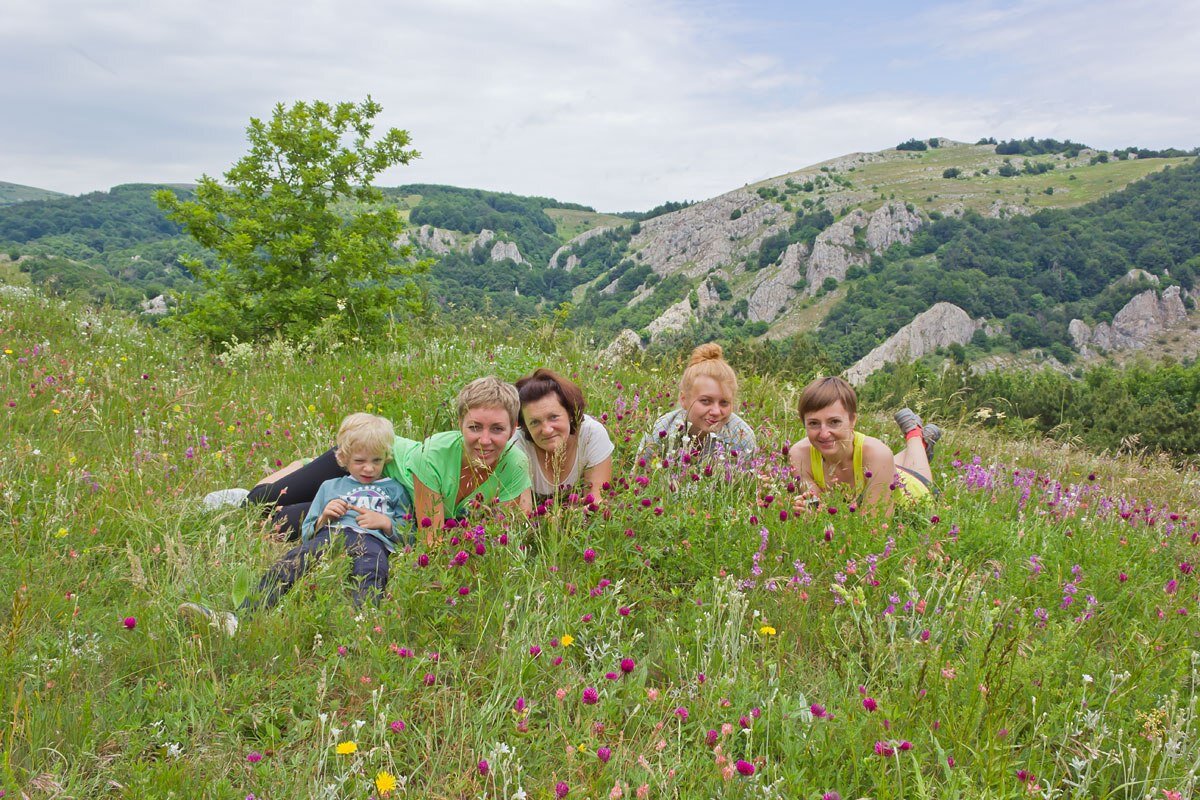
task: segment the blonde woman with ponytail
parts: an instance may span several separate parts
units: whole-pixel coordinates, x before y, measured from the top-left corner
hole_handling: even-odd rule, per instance
[[[722,347],[714,342],[695,347],[680,382],[679,407],[659,418],[649,433],[644,436],[639,448],[639,459],[673,459],[677,456],[687,455],[692,457],[717,455],[731,461],[745,460],[756,448],[754,430],[733,411],[736,401],[738,384],[734,371],[724,359]]]

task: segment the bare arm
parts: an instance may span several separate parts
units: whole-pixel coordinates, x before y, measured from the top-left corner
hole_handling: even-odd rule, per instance
[[[583,474],[583,483],[592,496],[594,503],[598,504],[602,502],[604,484],[611,483],[612,475],[612,459],[611,455],[602,461],[586,469]]]
[[[424,485],[417,476],[413,474],[414,494],[414,510],[419,525],[423,526],[426,518],[432,523],[426,530],[425,539],[428,546],[435,545],[445,521],[445,509],[443,497]]]
[[[863,462],[864,471],[868,476],[862,505],[864,511],[879,511],[889,515],[892,510],[892,494],[891,487],[895,473],[895,463],[891,449],[877,439],[870,438],[864,443]]]

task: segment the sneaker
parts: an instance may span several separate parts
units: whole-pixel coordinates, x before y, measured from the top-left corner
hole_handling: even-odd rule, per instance
[[[223,611],[215,611],[201,604],[188,602],[180,605],[178,611],[181,616],[198,624],[205,625],[221,630],[228,636],[232,637],[236,634],[238,627],[238,618],[233,612]]]
[[[232,488],[215,491],[210,493],[203,498],[202,503],[205,508],[211,510],[219,509],[225,507],[242,505],[241,504],[249,494],[249,490],[241,488]]]
[[[928,460],[932,462],[934,455],[935,444],[942,437],[942,431],[938,425],[932,423],[922,427],[923,440]]]
[[[903,408],[894,414],[894,418],[896,422],[905,436],[911,431],[919,427],[923,427],[923,423],[920,417],[915,412],[908,408]]]

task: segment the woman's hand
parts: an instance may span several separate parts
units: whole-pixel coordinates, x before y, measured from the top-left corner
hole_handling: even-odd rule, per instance
[[[795,513],[805,513],[819,508],[820,502],[820,496],[817,490],[810,488],[794,497],[793,500],[792,508]]]

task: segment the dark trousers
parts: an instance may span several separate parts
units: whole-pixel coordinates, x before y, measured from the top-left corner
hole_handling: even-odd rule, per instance
[[[289,551],[264,574],[259,583],[257,595],[244,601],[238,610],[245,612],[273,608],[302,576],[321,558],[332,543],[333,531],[325,525],[312,538]],[[353,599],[356,608],[361,607],[365,599],[378,606],[389,578],[389,553],[384,544],[375,536],[348,529],[338,529],[345,538],[346,551],[352,559],[351,576],[355,584]]]
[[[273,483],[263,483],[254,487],[244,502],[245,505],[269,505],[273,507],[272,518],[277,529],[286,535],[288,542],[299,538],[303,520],[321,484],[327,480],[348,475],[347,471],[337,463],[334,447],[294,472]]]

